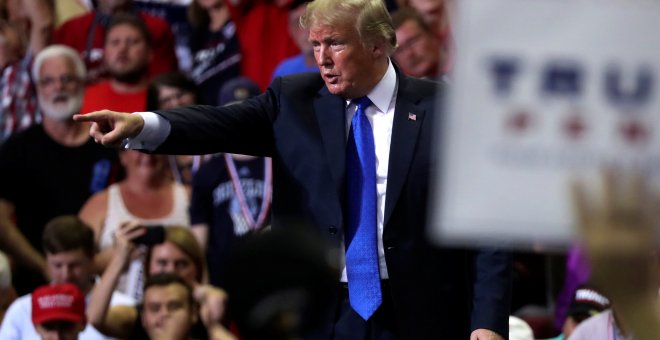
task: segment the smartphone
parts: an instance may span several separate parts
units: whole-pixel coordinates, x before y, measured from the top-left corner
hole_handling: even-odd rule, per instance
[[[154,226],[145,226],[146,232],[142,235],[132,240],[135,244],[140,244],[149,246],[163,243],[165,240],[165,230],[163,225],[158,225]]]

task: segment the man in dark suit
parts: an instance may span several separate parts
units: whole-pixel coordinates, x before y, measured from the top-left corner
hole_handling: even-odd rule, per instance
[[[153,113],[128,114],[106,111],[77,116],[76,120],[93,122],[90,134],[100,143],[167,153],[208,153],[220,151],[273,157],[273,229],[294,224],[310,226],[324,234],[342,270],[340,281],[341,298],[333,308],[332,318],[319,331],[324,338],[345,339],[501,339],[507,335],[510,293],[510,260],[508,255],[494,251],[437,248],[428,243],[425,230],[429,181],[435,162],[431,153],[434,129],[436,94],[443,90],[437,83],[405,77],[389,59],[396,45],[396,39],[389,16],[381,0],[316,0],[309,5],[301,24],[310,28],[310,39],[321,72],[277,78],[265,93],[241,104],[223,108],[199,106]]]

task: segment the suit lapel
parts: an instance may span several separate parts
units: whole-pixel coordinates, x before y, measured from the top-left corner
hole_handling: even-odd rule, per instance
[[[403,186],[408,176],[413,156],[417,145],[418,137],[425,115],[425,110],[416,105],[419,99],[419,94],[416,94],[414,90],[410,88],[410,82],[399,72],[399,80],[390,147],[390,153],[388,169],[388,178],[386,202],[384,216],[384,225],[387,225],[393,209],[400,196]]]
[[[323,142],[323,144],[331,174],[334,181],[338,194],[343,193],[343,187],[345,171],[346,126],[345,125],[345,101],[339,97],[331,94],[324,85],[314,100],[314,106],[315,112]]]

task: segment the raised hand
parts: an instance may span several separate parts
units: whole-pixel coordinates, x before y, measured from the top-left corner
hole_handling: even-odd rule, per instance
[[[96,142],[108,147],[119,147],[126,138],[132,138],[138,135],[144,126],[144,121],[140,115],[106,110],[101,110],[82,115],[78,114],[73,116],[74,121],[81,122],[91,122],[90,135]]]

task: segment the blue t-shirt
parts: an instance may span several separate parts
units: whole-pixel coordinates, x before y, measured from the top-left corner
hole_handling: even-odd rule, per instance
[[[273,79],[279,76],[284,76],[298,73],[309,72],[319,72],[319,69],[317,65],[312,65],[310,66],[305,64],[303,54],[299,54],[297,55],[286,59],[279,64],[276,68],[273,74]]]

